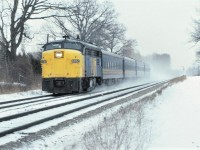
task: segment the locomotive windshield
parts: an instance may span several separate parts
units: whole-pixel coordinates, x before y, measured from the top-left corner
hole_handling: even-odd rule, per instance
[[[82,47],[81,44],[73,42],[67,42],[69,43],[64,43],[64,48],[68,49],[72,49],[81,50]]]
[[[55,42],[57,43],[53,42],[55,43],[50,43],[46,44],[43,48],[44,48],[44,51],[55,49],[73,49],[81,51],[82,49],[82,45],[80,43],[72,42]]]
[[[50,43],[45,46],[45,50],[47,50],[58,49],[62,47],[61,44],[62,43]]]

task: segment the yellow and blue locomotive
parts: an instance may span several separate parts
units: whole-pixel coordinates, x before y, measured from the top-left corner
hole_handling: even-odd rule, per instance
[[[50,42],[44,45],[43,48],[42,58],[41,62],[42,66],[42,90],[51,93],[69,93],[85,91],[89,91],[93,89],[97,84],[101,85],[103,82],[108,83],[113,83],[126,79],[134,78],[143,77],[149,73],[150,69],[148,65],[141,61],[137,61],[133,59],[117,55],[103,50],[95,45],[77,40],[69,39],[65,38],[65,40],[55,41]]]
[[[80,40],[65,39],[65,40],[49,42],[43,46],[42,61],[41,59],[42,69],[42,90],[52,93],[70,93],[75,92],[86,91],[95,87],[96,83],[101,84],[102,81],[101,76],[102,76],[101,57],[102,53],[99,47],[97,47],[91,44],[79,41]]]

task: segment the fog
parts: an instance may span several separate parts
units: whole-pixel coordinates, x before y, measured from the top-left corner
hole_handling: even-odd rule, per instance
[[[137,50],[143,55],[148,55],[156,52],[161,54],[164,53],[170,54],[171,58],[171,67],[174,69],[181,69],[183,65],[186,68],[194,62],[195,58],[195,51],[200,47],[195,47],[194,43],[190,43],[191,39],[190,35],[193,30],[194,24],[194,20],[198,14],[197,9],[200,9],[200,4],[199,0],[122,0],[112,0],[113,3],[119,14],[119,19],[127,28],[127,36],[131,38],[136,39],[138,43]]]

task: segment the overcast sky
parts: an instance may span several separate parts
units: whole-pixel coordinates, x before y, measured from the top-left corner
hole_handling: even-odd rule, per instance
[[[190,33],[192,30],[194,25],[192,20],[195,19],[198,14],[197,12],[197,8],[200,8],[200,0],[110,0],[113,2],[116,9],[119,15],[119,21],[125,25],[127,29],[127,35],[129,38],[133,38],[137,40],[138,44],[137,48],[142,55],[146,55],[154,53],[167,53],[171,55],[172,64],[173,68],[181,68],[182,66],[187,67],[194,62],[195,49],[198,47],[192,47],[194,44],[189,43],[190,39]]]

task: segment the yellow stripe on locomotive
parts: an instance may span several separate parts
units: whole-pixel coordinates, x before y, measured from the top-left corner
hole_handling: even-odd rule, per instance
[[[67,49],[53,49],[55,50],[51,50],[43,52],[42,57],[41,64],[42,62],[42,78],[60,78],[58,77],[67,78],[80,78],[84,77],[84,57],[81,52],[77,50]]]

